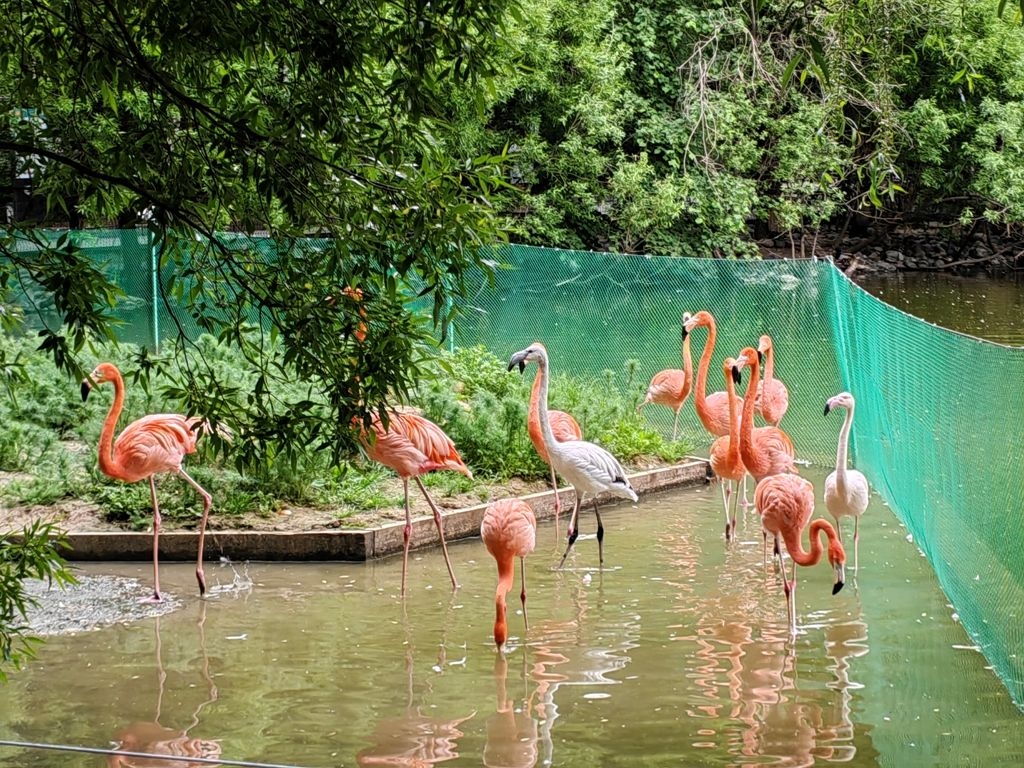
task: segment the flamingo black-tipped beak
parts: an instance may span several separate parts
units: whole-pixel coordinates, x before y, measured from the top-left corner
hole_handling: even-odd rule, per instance
[[[88,380],[83,380],[80,387],[82,401],[85,402],[87,399],[92,387]]]
[[[514,354],[509,361],[507,370],[511,372],[517,365],[521,374],[525,372],[526,365],[525,361],[526,353],[521,351]]]
[[[826,416],[830,413],[831,407],[831,402],[827,401],[824,407],[824,414],[822,414]]]
[[[762,352],[759,348],[757,351],[758,360],[758,364],[761,365],[763,362],[763,354]]]
[[[742,378],[741,371],[738,367],[734,365],[731,370],[732,372],[732,377],[733,381],[736,385],[740,385],[742,382]]]
[[[836,575],[836,580],[833,586],[832,594],[835,595],[844,588],[845,580],[845,570],[843,564],[835,564],[834,568]]]
[[[837,581],[833,587],[832,594],[834,595],[843,589],[844,585],[844,581]]]

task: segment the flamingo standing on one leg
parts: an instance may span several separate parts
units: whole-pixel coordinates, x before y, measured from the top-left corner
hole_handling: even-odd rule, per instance
[[[198,435],[210,430],[209,423],[198,417],[188,417],[178,414],[153,414],[142,417],[128,424],[115,439],[114,432],[125,402],[125,386],[118,367],[106,361],[98,365],[81,384],[82,400],[86,400],[93,386],[109,382],[114,386],[114,399],[101,430],[98,451],[99,468],[107,476],[130,483],[148,478],[154,515],[153,553],[154,593],[147,601],[158,602],[162,599],[159,580],[159,538],[162,522],[155,486],[155,475],[159,473],[174,473],[183,479],[199,493],[203,500],[203,511],[200,523],[196,575],[201,596],[206,589],[203,567],[203,551],[205,530],[212,501],[211,495],[184,471],[182,464],[185,455],[195,453]],[[222,428],[221,433],[225,438],[230,434]]]
[[[683,369],[665,369],[658,372],[653,376],[647,389],[644,400],[637,406],[637,412],[641,411],[645,405],[652,403],[669,407],[674,413],[672,441],[676,440],[678,428],[679,414],[691,391],[693,382],[693,370],[690,346],[690,338],[685,331],[685,324],[689,317],[689,313],[684,313],[682,320],[684,331],[682,335],[682,351]]]
[[[536,518],[530,505],[521,499],[504,499],[488,504],[480,527],[481,537],[488,551],[496,560],[498,571],[498,582],[495,599],[496,613],[494,628],[494,640],[500,651],[508,637],[506,613],[506,596],[512,587],[514,576],[514,561],[516,557],[520,558],[522,589],[520,594],[524,616],[524,630],[528,628],[526,605],[525,558],[534,550],[536,539]]]
[[[853,395],[847,392],[843,392],[827,400],[824,410],[825,416],[834,408],[841,407],[846,409],[846,415],[839,435],[835,470],[826,477],[824,492],[824,499],[826,507],[836,522],[836,528],[841,539],[840,516],[850,516],[854,517],[854,539],[855,553],[854,574],[858,572],[859,519],[868,506],[870,493],[868,481],[862,473],[854,469],[847,469],[847,455],[849,436],[854,415],[855,401]]]
[[[814,507],[814,492],[812,484],[804,478],[790,474],[779,474],[766,477],[759,481],[755,489],[755,506],[760,511],[765,529],[777,537],[781,537],[793,563],[792,579],[787,581],[783,570],[783,586],[787,604],[787,616],[791,636],[796,634],[796,565],[813,566],[819,562],[823,552],[820,533],[824,533],[828,541],[828,560],[835,573],[832,595],[838,593],[844,585],[845,551],[832,524],[822,519],[814,520],[810,525],[810,552],[803,550],[802,534],[812,516]]]
[[[386,429],[378,413],[374,412],[370,426],[375,436],[370,440],[363,429],[360,440],[369,458],[388,467],[397,473],[403,482],[406,520],[403,532],[404,544],[401,592],[405,596],[408,555],[412,530],[408,479],[414,479],[431,509],[438,532],[445,561],[453,588],[459,587],[448,555],[441,514],[419,476],[435,470],[454,470],[472,479],[472,473],[463,461],[452,441],[439,426],[418,414],[393,409],[388,411],[388,424]]]
[[[531,392],[527,423],[529,436],[537,452],[543,461],[549,466],[554,497],[556,532],[561,508],[557,477],[544,443],[539,415],[540,403],[540,378],[536,377]],[[582,439],[582,429],[576,420],[568,413],[560,410],[549,410],[549,419],[554,437],[559,442]]]
[[[593,497],[593,503],[598,525],[597,536],[599,551],[599,562],[603,566],[603,540],[604,530],[597,504],[597,495],[605,491],[637,502],[638,498],[626,477],[625,471],[616,458],[605,449],[591,442],[580,440],[559,443],[555,440],[549,420],[547,400],[548,396],[549,362],[546,350],[543,344],[536,342],[525,349],[513,354],[508,365],[508,371],[518,366],[522,373],[528,362],[536,362],[539,369],[538,376],[541,380],[539,416],[545,445],[553,468],[574,487],[577,494],[568,534],[568,544],[558,567],[562,566],[578,535],[578,517],[584,495],[589,492]]]
[[[740,420],[739,399],[734,397],[734,380],[739,380],[739,373],[733,358],[727,358],[722,365],[726,383],[726,390],[730,397],[729,401],[731,405],[729,414],[730,430],[729,434],[716,439],[710,449],[710,465],[721,481],[725,516],[725,533],[726,541],[730,540],[736,524],[736,514],[734,508],[731,517],[729,501],[734,492],[733,484],[744,479],[747,473],[742,461],[739,448]]]
[[[760,337],[757,351],[764,359],[764,376],[757,389],[755,407],[767,424],[777,427],[788,409],[789,399],[788,389],[782,381],[774,376],[774,346],[771,337],[767,334]]]

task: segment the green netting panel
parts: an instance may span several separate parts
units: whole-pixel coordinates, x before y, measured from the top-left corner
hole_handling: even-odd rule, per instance
[[[1006,685],[1018,706],[1024,706],[1024,629],[1020,613],[1024,607],[1024,542],[1021,537],[1024,422],[1020,390],[1024,377],[1024,348],[1007,348],[938,328],[886,305],[860,289],[827,262],[737,261],[665,258],[557,251],[514,246],[495,251],[499,268],[493,290],[481,282],[457,327],[457,344],[484,344],[502,359],[536,339],[548,345],[554,373],[595,374],[606,368],[621,374],[626,359],[637,359],[642,383],[663,367],[680,367],[679,320],[682,311],[710,310],[718,321],[719,337],[709,375],[709,392],[723,387],[720,361],[769,332],[777,346],[776,373],[790,388],[790,408],[781,425],[794,439],[798,457],[832,466],[842,414],[822,415],[824,399],[846,388],[858,398],[850,455],[906,526],[932,565],[964,625]],[[705,454],[709,444],[689,403],[680,422]],[[648,417],[670,430],[671,413],[651,406]],[[702,330],[693,334],[693,352],[699,356],[705,336]]]

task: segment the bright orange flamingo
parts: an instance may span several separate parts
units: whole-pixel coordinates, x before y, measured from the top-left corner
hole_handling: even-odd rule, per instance
[[[710,465],[721,481],[725,516],[725,538],[729,541],[736,525],[735,501],[731,517],[729,499],[734,494],[734,484],[744,479],[746,471],[741,458],[739,446],[740,440],[740,402],[734,393],[734,379],[739,379],[739,374],[733,358],[727,358],[722,365],[730,404],[729,419],[730,429],[729,434],[718,438],[712,443],[710,450]]]
[[[835,520],[837,530],[841,539],[841,528],[840,517],[845,516],[852,516],[854,520],[854,539],[855,553],[854,574],[857,575],[859,566],[859,520],[869,504],[870,491],[867,479],[859,470],[846,468],[849,436],[854,415],[855,401],[853,395],[847,392],[843,392],[827,400],[823,415],[827,415],[831,410],[838,407],[846,408],[846,415],[839,435],[835,470],[826,477],[824,492],[824,501],[829,512]]]
[[[758,353],[764,357],[764,377],[758,386],[755,404],[757,410],[768,425],[777,426],[788,409],[789,395],[786,385],[780,380],[774,377],[774,346],[770,335],[762,335],[759,340]]]
[[[683,369],[665,369],[658,372],[653,376],[646,391],[644,400],[637,406],[637,412],[641,411],[645,405],[652,403],[670,408],[674,413],[672,440],[676,441],[678,425],[679,414],[689,395],[693,384],[692,358],[690,348],[690,338],[684,330],[682,337],[682,351]],[[689,317],[689,313],[684,313],[682,320],[684,326]]]
[[[542,429],[540,419],[540,378],[536,376],[532,387],[528,413],[528,434],[537,452],[543,461],[549,466],[554,497],[556,528],[559,520],[561,504],[558,489],[557,475],[550,461],[548,452],[544,444]],[[560,410],[548,410],[549,419],[556,442],[562,442],[582,439],[582,430],[577,421],[568,413]]]
[[[782,539],[793,563],[792,580],[786,580],[783,569],[783,584],[786,600],[790,634],[796,635],[796,566],[812,566],[820,562],[823,551],[820,534],[824,533],[828,541],[827,557],[835,573],[832,595],[838,593],[844,585],[845,551],[832,524],[822,519],[814,520],[810,525],[810,552],[803,550],[802,535],[814,511],[814,490],[812,484],[804,478],[790,474],[779,474],[766,477],[759,481],[755,489],[755,507],[760,511],[764,528],[778,538]]]
[[[496,560],[498,571],[498,582],[495,599],[496,613],[494,628],[494,638],[499,651],[503,646],[508,636],[506,613],[506,596],[513,584],[515,558],[520,558],[522,588],[521,595],[524,617],[524,628],[528,629],[526,606],[525,559],[535,548],[537,520],[529,504],[519,498],[497,500],[487,506],[480,528],[481,536],[488,551]]]
[[[699,361],[694,394],[694,405],[698,416],[707,431],[717,438],[729,434],[729,399],[726,391],[718,391],[706,396],[706,384],[709,367],[715,344],[717,333],[715,319],[709,312],[702,310],[687,318],[684,316],[682,327],[684,338],[698,327],[707,327],[708,335]]]
[[[472,473],[463,461],[450,438],[436,424],[413,412],[389,409],[386,429],[377,412],[373,413],[370,427],[375,435],[371,438],[362,430],[360,440],[369,458],[388,467],[397,473],[403,481],[406,523],[403,531],[404,545],[401,591],[405,596],[408,555],[412,531],[408,479],[414,479],[431,509],[438,532],[445,561],[453,588],[459,588],[449,557],[444,534],[442,516],[419,476],[435,470],[454,470],[472,479]]]
[[[153,414],[141,417],[127,425],[115,439],[116,426],[125,402],[125,387],[121,374],[114,364],[107,362],[98,365],[81,385],[82,400],[86,400],[93,386],[109,382],[114,386],[114,399],[101,430],[98,449],[99,468],[107,476],[130,483],[145,479],[149,481],[153,511],[153,557],[154,591],[148,602],[159,602],[162,598],[159,581],[159,537],[162,521],[156,493],[155,474],[172,473],[178,475],[197,491],[203,499],[203,511],[200,523],[196,572],[200,595],[205,593],[206,587],[203,566],[203,551],[205,530],[212,501],[211,495],[186,473],[182,466],[184,456],[195,452],[197,439],[200,434],[210,431],[209,423],[198,417],[188,417],[178,414]],[[220,432],[225,439],[229,434],[225,429]]]

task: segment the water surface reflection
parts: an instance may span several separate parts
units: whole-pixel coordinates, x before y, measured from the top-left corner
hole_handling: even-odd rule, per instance
[[[751,513],[739,522],[737,542],[724,545],[717,487],[651,496],[640,504],[610,507],[604,516],[609,539],[606,570],[594,570],[586,547],[557,572],[560,547],[542,547],[526,560],[531,589],[530,630],[511,616],[507,654],[497,655],[493,641],[493,562],[478,540],[456,544],[449,550],[464,586],[453,594],[442,557],[431,550],[410,557],[409,596],[398,595],[401,557],[364,564],[250,564],[251,592],[216,593],[202,603],[192,596],[194,574],[187,564],[167,564],[164,587],[183,596],[184,608],[159,620],[49,640],[32,666],[13,676],[0,699],[0,739],[107,746],[116,733],[124,748],[133,743],[209,741],[221,749],[216,758],[305,766],[400,765],[645,766],[711,765],[808,765],[816,761],[854,765],[1016,764],[1024,749],[1020,715],[957,623],[928,566],[889,511],[875,500],[862,520],[861,570],[857,582],[833,597],[828,565],[800,570],[799,634],[790,640],[777,572],[762,563],[760,529]],[[25,768],[97,768],[102,758],[0,748],[0,764]],[[147,579],[145,565],[96,566],[83,567]],[[132,743],[126,723],[148,723]],[[819,487],[826,472],[811,467],[805,473]]]

